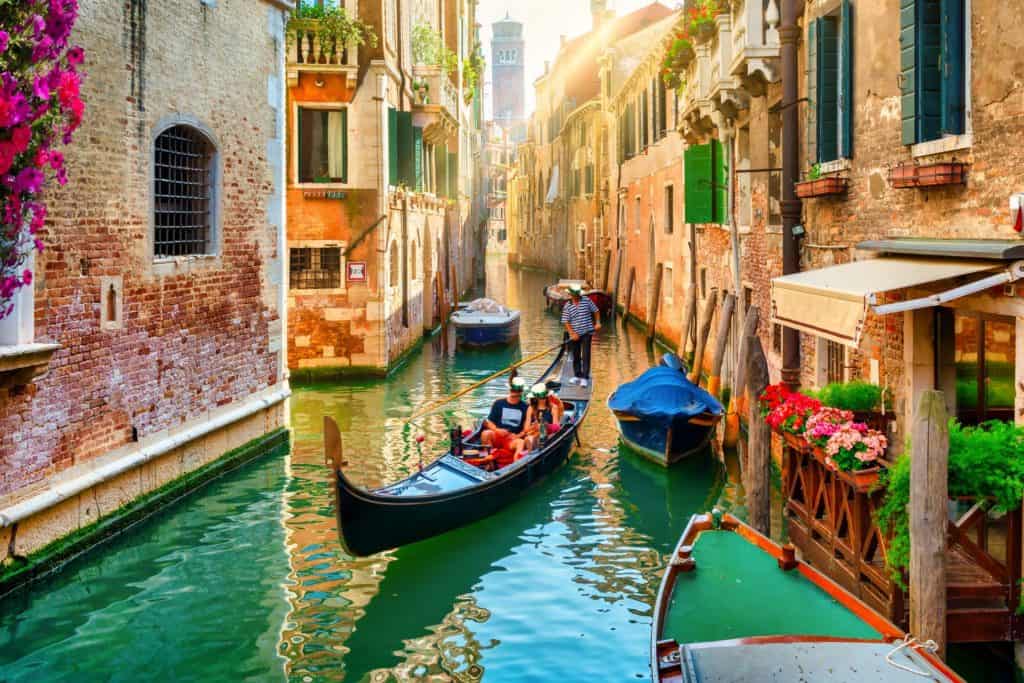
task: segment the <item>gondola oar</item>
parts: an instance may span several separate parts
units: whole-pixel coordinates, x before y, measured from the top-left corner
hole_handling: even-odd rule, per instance
[[[505,368],[442,400],[415,413],[406,420],[408,424],[436,410],[442,406],[464,395],[506,373],[516,369],[525,364],[531,362],[564,346],[566,342],[562,341],[546,349],[519,361]]]

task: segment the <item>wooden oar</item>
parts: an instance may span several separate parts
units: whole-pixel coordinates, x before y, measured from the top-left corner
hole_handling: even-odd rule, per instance
[[[407,422],[411,422],[432,412],[444,405],[464,395],[502,375],[552,352],[562,347],[566,342],[563,341],[551,347],[539,352],[519,361],[456,393],[415,413],[407,419]]]

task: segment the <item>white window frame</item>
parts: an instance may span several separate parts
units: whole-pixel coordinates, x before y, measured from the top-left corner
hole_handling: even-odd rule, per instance
[[[344,183],[303,183],[299,182],[298,162],[299,158],[299,108],[316,110],[337,111],[350,108],[350,103],[338,102],[292,102],[290,137],[293,142],[289,155],[289,188],[308,190],[332,190],[349,188],[353,187],[351,167],[346,169],[348,181]],[[352,139],[350,127],[351,116],[346,116],[346,144]],[[351,148],[349,148],[348,160],[352,159]]]
[[[286,261],[287,272],[285,278],[290,290],[298,293],[322,295],[327,294],[344,294],[347,290],[347,260],[344,254],[348,244],[344,241],[330,240],[291,240],[287,243],[288,251]],[[291,289],[290,284],[290,253],[293,248],[339,249],[340,253],[339,261],[341,272],[339,288],[303,289]]]

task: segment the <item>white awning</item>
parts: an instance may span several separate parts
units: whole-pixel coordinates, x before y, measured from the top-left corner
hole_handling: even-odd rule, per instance
[[[879,258],[859,261],[779,277],[772,279],[772,318],[774,322],[850,346],[858,347],[868,308],[878,303],[877,294],[967,275],[999,270],[1006,273],[1006,264],[989,261],[906,258]],[[940,300],[929,297],[930,305],[936,305]],[[894,312],[880,309],[879,313]],[[962,296],[973,292],[965,291]]]
[[[546,197],[546,203],[552,203],[558,197],[559,181],[559,168],[556,164],[552,169],[549,185]]]

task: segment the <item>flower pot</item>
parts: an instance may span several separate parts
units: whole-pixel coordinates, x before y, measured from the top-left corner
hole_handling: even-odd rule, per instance
[[[803,438],[788,432],[782,432],[781,435],[787,446],[799,452],[806,452],[808,449],[808,443]]]
[[[714,34],[716,26],[712,21],[705,21],[698,24],[696,32],[693,37],[695,42],[703,43],[708,41]]]
[[[848,183],[847,178],[832,176],[828,176],[802,182],[795,183],[795,191],[798,197],[803,198],[809,198],[836,195],[842,194],[846,191]]]
[[[894,167],[890,173],[890,182],[893,188],[899,189],[928,187],[961,184],[966,183],[967,165],[961,162],[943,162],[923,165],[904,164]]]
[[[854,411],[854,421],[864,423],[870,428],[880,432],[887,435],[889,422],[896,419],[895,414],[891,412],[883,413],[875,411]]]
[[[825,467],[834,472],[840,480],[848,484],[858,492],[865,493],[875,486],[878,480],[881,470],[878,466],[860,470],[846,471],[841,470],[829,461],[823,448],[815,446],[810,449],[814,457]]]

